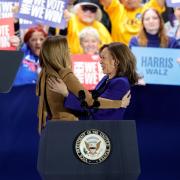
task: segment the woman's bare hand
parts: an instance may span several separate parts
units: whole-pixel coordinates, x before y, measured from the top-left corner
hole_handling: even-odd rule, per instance
[[[50,77],[49,77],[47,81],[49,90],[50,90],[59,94],[64,95],[62,96],[67,97],[69,93],[66,85],[60,78]]]
[[[71,18],[72,16],[72,14],[69,10],[65,9],[64,12],[64,18],[67,23]]]
[[[121,107],[125,108],[129,105],[131,97],[130,90],[123,96],[122,101]]]

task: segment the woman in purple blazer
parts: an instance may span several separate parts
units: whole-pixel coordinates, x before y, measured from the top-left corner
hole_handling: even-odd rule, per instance
[[[117,42],[106,44],[100,48],[100,63],[102,67],[104,75],[106,74],[102,79],[97,85],[95,89],[95,99],[99,97],[105,98],[113,100],[118,100],[122,98],[130,89],[130,87],[138,82],[139,77],[136,71],[136,60],[134,56],[128,47],[124,44]],[[56,80],[51,78],[48,82],[49,88],[53,91],[61,94],[65,96],[65,100],[64,105],[65,107],[79,112],[79,119],[85,119],[82,112],[86,108],[89,114],[88,119],[101,120],[122,120],[126,108],[102,109],[95,107],[87,107],[85,102],[83,102],[71,92],[69,92],[64,82],[60,79]],[[96,102],[95,106],[99,103]]]

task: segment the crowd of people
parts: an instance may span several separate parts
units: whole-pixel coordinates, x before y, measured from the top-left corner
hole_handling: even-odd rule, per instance
[[[11,44],[24,52],[24,56],[22,63],[15,80],[14,85],[19,85],[23,84],[36,83],[38,75],[40,71],[39,60],[39,53],[42,43],[47,36],[62,35],[66,36],[69,46],[71,54],[89,54],[91,55],[99,53],[99,49],[102,45],[114,42],[120,42],[125,44],[131,48],[134,46],[145,47],[180,48],[180,43],[179,16],[180,8],[174,8],[174,12],[171,17],[175,17],[169,20],[169,22],[164,23],[162,16],[162,14],[166,9],[165,0],[147,0],[149,1],[134,0],[81,0],[70,1],[70,5],[64,11],[64,17],[67,23],[67,25],[65,29],[54,28],[41,25],[27,29],[19,36],[14,36],[10,38]],[[16,20],[15,26],[17,30],[17,18]],[[107,17],[103,21],[102,17]],[[109,22],[111,27],[108,26]]]

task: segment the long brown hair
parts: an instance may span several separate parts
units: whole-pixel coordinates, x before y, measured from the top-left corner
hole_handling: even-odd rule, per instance
[[[128,46],[119,42],[114,42],[112,43],[103,45],[100,49],[100,55],[104,48],[107,48],[115,61],[115,64],[117,68],[116,75],[117,76],[126,76],[131,84],[133,85],[137,83],[139,78],[139,76],[136,71],[136,59],[132,52],[131,51]]]
[[[151,10],[155,12],[157,15],[160,21],[160,25],[158,33],[158,35],[160,39],[160,47],[167,48],[165,47],[169,47],[168,46],[169,39],[165,32],[164,23],[164,22],[161,15],[160,14],[156,9],[150,8],[145,11],[144,12],[142,15],[141,23],[142,23],[138,36],[138,42],[140,46],[142,46],[147,47],[148,41],[145,28],[144,27],[144,23],[143,25],[145,15],[147,12]]]
[[[65,68],[70,67],[71,63],[69,51],[69,49],[66,37],[64,36],[58,35],[60,36],[51,36],[47,37],[45,41],[43,43],[41,48],[40,57],[40,63],[41,67],[51,66],[57,73],[61,68]]]
[[[39,96],[38,116],[39,120],[39,132],[41,132],[41,128],[46,126],[46,119],[47,115],[51,115],[51,114],[48,103],[46,97],[46,81],[48,76],[60,77],[59,76],[59,71],[63,69],[64,68],[70,67],[70,57],[68,45],[66,37],[62,36],[58,35],[60,36],[49,36],[43,43],[41,47],[40,55],[39,60],[40,58],[40,64],[42,68],[41,72],[40,72],[38,81],[37,82],[36,91],[36,95]]]

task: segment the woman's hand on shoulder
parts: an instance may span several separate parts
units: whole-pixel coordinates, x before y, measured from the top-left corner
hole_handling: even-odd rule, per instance
[[[62,79],[53,77],[49,77],[47,81],[48,87],[48,89],[59,94],[64,95],[62,96],[67,97],[69,93],[66,85],[63,81]]]

